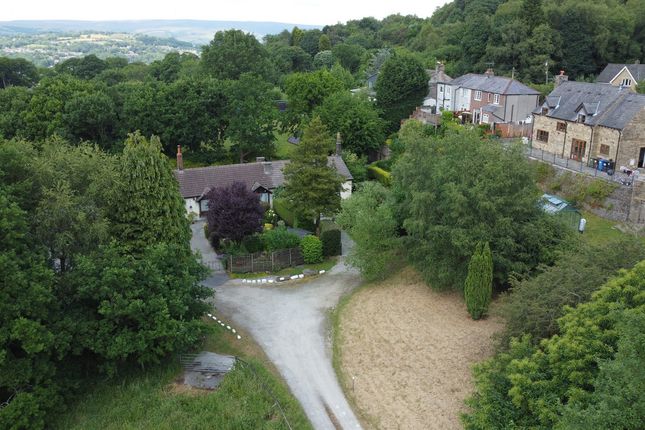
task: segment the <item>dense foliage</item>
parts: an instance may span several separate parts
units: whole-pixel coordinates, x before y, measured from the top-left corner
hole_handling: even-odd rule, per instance
[[[311,264],[320,263],[323,259],[323,246],[321,240],[317,237],[313,235],[308,235],[303,237],[300,243],[300,246],[302,253],[305,264]]]
[[[59,137],[36,145],[26,141],[0,141],[0,320],[0,428],[43,429],[51,420],[52,415],[64,409],[64,402],[82,387],[88,375],[110,375],[131,364],[143,365],[156,362],[168,354],[191,345],[201,338],[202,328],[200,318],[208,306],[203,300],[212,293],[200,284],[206,271],[189,250],[187,222],[176,182],[156,140],[133,135],[126,144],[126,152],[121,156],[111,156],[90,145],[71,146]],[[131,220],[126,229],[122,222],[127,216]]]
[[[468,265],[468,273],[465,281],[464,290],[464,296],[467,309],[469,313],[474,320],[478,320],[486,314],[492,298],[492,286],[493,264],[490,248],[487,242],[482,244],[480,241],[477,245]]]
[[[262,231],[264,209],[261,204],[259,194],[252,192],[243,182],[235,182],[228,186],[210,190],[205,197],[209,202],[209,208],[207,213],[208,227],[211,241],[217,246],[221,240],[228,240],[238,243],[246,236]]]
[[[501,353],[478,367],[476,371],[476,394],[468,401],[472,411],[464,416],[465,429],[518,428],[549,429],[590,428],[613,428],[634,429],[643,428],[645,405],[642,398],[643,364],[642,350],[645,308],[645,262],[640,262],[631,270],[622,272],[592,295],[591,300],[574,308],[567,307],[558,322],[560,334],[544,340],[534,347],[529,336],[512,341],[508,352]]]
[[[342,250],[341,231],[338,229],[331,229],[329,230],[324,230],[321,234],[320,238],[322,243],[323,250],[323,254],[325,257],[341,255],[342,254]]]
[[[261,238],[264,244],[264,248],[268,251],[273,251],[281,249],[286,249],[298,247],[300,244],[300,237],[296,234],[288,231],[286,227],[277,227],[277,228],[266,231],[262,233]]]

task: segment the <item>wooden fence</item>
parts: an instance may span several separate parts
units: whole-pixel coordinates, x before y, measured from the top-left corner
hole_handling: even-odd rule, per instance
[[[227,260],[227,271],[233,273],[266,272],[273,272],[278,271],[287,267],[291,267],[304,264],[304,260],[300,248],[293,248],[267,252],[261,252],[250,254],[233,256],[229,256]]]

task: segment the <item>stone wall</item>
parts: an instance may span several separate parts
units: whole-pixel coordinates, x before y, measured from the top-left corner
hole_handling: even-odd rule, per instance
[[[640,149],[645,147],[645,109],[641,109],[641,111],[636,115],[632,119],[623,130],[616,160],[618,166],[622,165],[629,166],[631,160],[634,160],[637,164],[639,160]]]

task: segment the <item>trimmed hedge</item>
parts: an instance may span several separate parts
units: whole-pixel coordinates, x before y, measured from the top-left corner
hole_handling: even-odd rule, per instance
[[[305,264],[312,264],[319,263],[323,261],[323,249],[321,240],[317,237],[312,235],[306,235],[301,241],[300,245],[304,260]]]
[[[298,219],[286,201],[281,199],[276,198],[273,202],[273,208],[280,218],[285,221],[288,226],[301,228],[305,230],[312,231],[316,230],[313,221],[307,220],[302,220]]]
[[[341,235],[341,231],[337,229],[330,230],[322,231],[320,238],[322,243],[323,256],[327,257],[341,255],[342,251]]]
[[[368,176],[372,179],[374,179],[386,186],[390,185],[392,180],[391,173],[385,170],[373,165],[367,167],[368,172]]]
[[[300,244],[300,239],[298,235],[290,232],[284,227],[279,227],[274,229],[265,231],[261,236],[264,247],[268,251],[272,251],[282,249],[286,249],[298,247]]]

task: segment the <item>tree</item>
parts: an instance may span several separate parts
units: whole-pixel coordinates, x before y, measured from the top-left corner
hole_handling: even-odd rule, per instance
[[[315,220],[316,231],[319,232],[321,214],[332,214],[340,208],[340,191],[343,180],[334,168],[329,166],[327,155],[332,146],[333,141],[326,128],[319,117],[314,117],[304,131],[304,135],[299,145],[293,153],[290,162],[284,167],[285,186],[281,197],[288,201],[291,206],[299,217]]]
[[[315,109],[314,114],[319,116],[328,129],[341,134],[344,148],[359,155],[367,155],[370,151],[379,149],[385,138],[384,130],[385,126],[383,121],[378,115],[373,103],[364,96],[356,95],[344,91],[335,93],[327,97],[320,106]]]
[[[387,59],[381,69],[375,85],[377,105],[383,112],[382,116],[386,123],[388,132],[397,131],[401,120],[407,118],[412,111],[421,103],[428,90],[428,79],[425,71],[421,63],[412,56],[400,54],[396,54]]]
[[[308,115],[330,95],[341,90],[343,86],[342,82],[325,69],[310,73],[295,73],[286,77],[285,82],[285,89],[289,102],[289,110],[295,118]]]
[[[300,42],[300,47],[312,57],[319,51],[320,40],[322,33],[319,29],[312,29],[310,30],[306,30]]]
[[[341,65],[352,73],[356,73],[361,65],[363,57],[367,51],[360,46],[342,43],[334,46],[332,50],[332,54],[335,60],[339,61]]]
[[[366,280],[382,279],[391,274],[393,269],[403,260],[400,240],[397,236],[398,228],[389,190],[375,182],[365,182],[350,198],[341,202],[342,209],[336,220],[340,227],[348,233],[356,244],[351,248],[348,258],[348,262],[359,269]]]
[[[277,110],[274,104],[275,96],[270,85],[257,76],[246,74],[242,74],[239,80],[230,83],[226,91],[228,100],[227,109],[227,117],[228,123],[227,136],[233,141],[232,152],[237,154],[241,164],[250,156],[263,156],[268,157],[272,156],[275,150],[275,137],[274,133]]]
[[[267,49],[251,34],[238,30],[218,31],[211,42],[202,48],[202,64],[206,72],[219,79],[227,79],[238,80],[243,73],[252,73],[267,79],[272,77],[273,73]]]
[[[244,237],[262,231],[264,209],[261,205],[259,195],[249,190],[247,186],[240,182],[235,182],[228,186],[213,189],[207,193],[206,198],[210,205],[207,213],[208,231],[212,242],[217,245],[220,240],[227,239],[239,244]]]
[[[493,263],[490,248],[487,241],[483,245],[480,241],[477,245],[469,263],[467,276],[465,281],[464,292],[465,301],[469,313],[474,320],[482,318],[486,313],[492,297]]]
[[[69,74],[79,79],[88,80],[97,76],[107,68],[106,61],[99,59],[96,55],[92,54],[84,57],[70,58],[56,65],[55,70],[61,74]]]
[[[314,69],[330,69],[334,63],[334,59],[331,50],[321,50],[314,56],[313,61],[313,65]]]
[[[318,52],[325,51],[331,51],[331,43],[329,38],[326,33],[325,35],[324,33],[320,36],[319,41],[318,48]]]
[[[95,142],[105,147],[109,147],[113,139],[116,126],[116,108],[111,98],[103,91],[98,89],[89,93],[78,93],[65,103],[65,107],[62,120],[68,132],[68,137],[77,140],[85,140]]]
[[[475,369],[476,393],[467,403],[471,411],[462,417],[466,430],[508,427],[511,422],[514,428],[551,429],[590,428],[643,428],[643,405],[641,393],[643,358],[634,354],[632,347],[642,343],[643,316],[645,312],[643,293],[645,286],[645,260],[629,271],[622,271],[591,296],[591,300],[574,308],[568,307],[558,322],[560,334],[544,340],[537,347],[533,346],[528,336],[511,342],[511,348],[479,366]]]
[[[160,140],[154,135],[148,140],[137,131],[128,137],[118,166],[119,178],[115,195],[111,204],[110,216],[113,236],[131,252],[140,253],[149,245],[161,243],[176,245],[189,249],[190,231],[188,221],[185,215],[185,206],[180,194],[178,184],[172,173],[168,160],[162,153]]]
[[[566,236],[566,231],[554,220],[542,212],[537,203],[540,194],[531,168],[518,145],[504,147],[493,141],[480,138],[475,131],[446,129],[445,136],[426,136],[423,128],[406,134],[402,144],[406,151],[395,164],[393,172],[397,216],[407,233],[405,240],[410,260],[416,265],[430,284],[438,288],[461,288],[464,284],[469,259],[478,241],[489,242],[493,256],[495,285],[499,287],[506,284],[510,273],[529,273],[540,263],[553,263],[554,251]]]
[[[11,86],[23,86],[30,87],[36,84],[38,81],[39,76],[36,67],[30,62],[21,58],[13,59],[5,57],[0,57],[0,89],[4,89]]]
[[[294,46],[285,46],[280,45],[271,48],[272,59],[278,71],[284,74],[296,72],[305,72],[310,70],[312,66],[312,57],[300,47]]]

